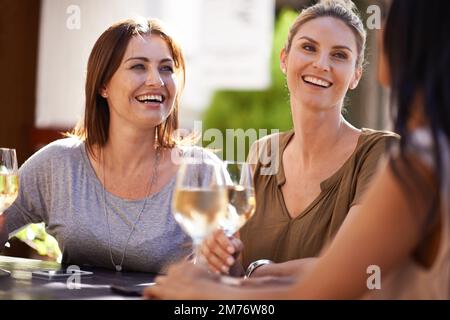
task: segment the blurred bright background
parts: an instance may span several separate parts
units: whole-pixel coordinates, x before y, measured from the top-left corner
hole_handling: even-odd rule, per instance
[[[291,128],[289,101],[284,76],[280,71],[278,57],[289,27],[299,10],[316,1],[288,0],[0,0],[0,68],[3,72],[0,82],[2,124],[0,128],[0,146],[16,148],[20,164],[40,147],[60,137],[60,133],[70,129],[83,117],[85,72],[88,55],[96,39],[110,25],[117,20],[139,15],[160,18],[171,28],[184,49],[187,65],[187,82],[180,112],[180,126],[192,131],[196,121],[202,121],[202,130],[213,128],[225,134],[226,129],[273,129],[283,131]],[[377,63],[376,36],[377,30],[373,28],[374,5],[384,13],[383,0],[355,0],[368,31],[365,72],[359,87],[347,96],[345,117],[356,126],[387,130],[390,126],[386,110],[387,94],[377,83]],[[2,254],[58,260],[62,257],[55,240],[46,234],[44,225],[33,225],[22,230],[9,244]],[[202,142],[205,146],[211,141],[205,138]]]

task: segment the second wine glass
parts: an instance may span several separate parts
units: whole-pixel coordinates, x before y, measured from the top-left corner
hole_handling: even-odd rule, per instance
[[[227,174],[227,181],[228,199],[229,203],[226,217],[221,222],[221,226],[227,236],[233,236],[254,214],[256,205],[252,169],[251,164],[244,162],[238,162],[226,161],[224,164]]]

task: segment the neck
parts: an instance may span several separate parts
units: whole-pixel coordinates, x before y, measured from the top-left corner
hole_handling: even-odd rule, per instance
[[[155,138],[155,131],[154,129],[142,131],[130,130],[111,130],[110,127],[108,140],[107,142],[100,151],[101,156],[103,157],[106,168],[124,175],[131,172],[139,171],[139,168],[144,167],[148,167],[148,163],[153,163],[156,157]]]
[[[338,107],[323,111],[312,110],[301,106],[295,106],[292,109],[294,130],[295,134],[290,143],[293,153],[299,157],[299,161],[303,164],[303,167],[307,167],[314,163],[317,158],[321,158],[336,146],[341,137],[350,130],[357,130],[346,121],[342,116]]]

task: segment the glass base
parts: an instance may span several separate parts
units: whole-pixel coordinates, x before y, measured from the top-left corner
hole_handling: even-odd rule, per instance
[[[6,276],[10,276],[10,272],[6,270],[0,268],[0,277]]]

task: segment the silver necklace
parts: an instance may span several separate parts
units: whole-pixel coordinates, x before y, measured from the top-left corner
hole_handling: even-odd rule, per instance
[[[102,160],[103,182],[103,202],[104,212],[108,228],[108,236],[109,252],[111,261],[113,265],[118,272],[122,271],[122,267],[125,257],[129,241],[142,214],[144,210],[149,196],[152,188],[157,178],[157,170],[159,162],[160,156],[160,152],[159,148],[157,148],[153,170],[151,178],[145,198],[144,203],[137,217],[132,226],[131,232],[129,233],[122,255],[120,263],[116,264],[113,257],[111,246],[111,231],[109,221],[109,217],[107,212],[106,203],[106,181],[105,172],[104,157],[102,154]]]

